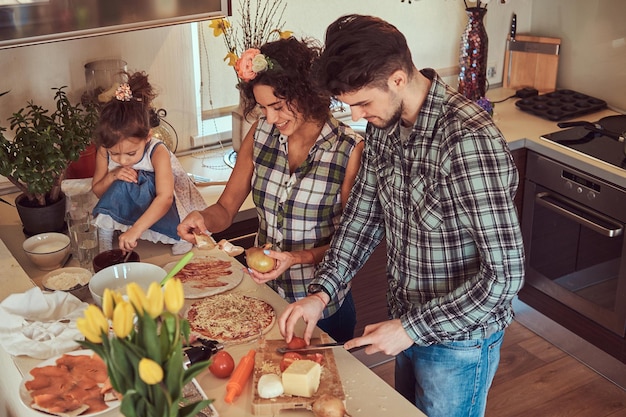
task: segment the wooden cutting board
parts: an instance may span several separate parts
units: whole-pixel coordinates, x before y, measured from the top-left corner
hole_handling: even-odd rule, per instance
[[[317,392],[310,398],[284,395],[271,399],[264,399],[259,397],[257,388],[259,379],[263,374],[272,373],[281,374],[279,366],[283,355],[276,352],[277,348],[286,346],[285,340],[266,340],[260,344],[255,357],[255,366],[253,374],[253,391],[252,412],[256,415],[277,415],[281,410],[292,409],[309,409],[315,400],[323,394],[330,394],[345,401],[345,395],[334,358],[333,348],[315,351],[324,355],[322,366],[320,385]],[[321,338],[311,339],[311,344],[326,343],[332,341],[328,335],[322,333]],[[342,349],[339,347],[334,349]]]
[[[541,93],[550,92],[556,90],[556,83],[561,39],[526,35],[517,35],[514,42],[509,40],[505,54],[503,77],[503,87],[515,89],[530,87],[537,89]]]

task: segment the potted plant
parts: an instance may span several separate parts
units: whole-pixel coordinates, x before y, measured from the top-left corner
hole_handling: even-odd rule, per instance
[[[89,146],[92,140],[92,135],[98,120],[98,112],[96,107],[92,105],[71,104],[63,87],[54,88],[55,111],[51,111],[30,101],[22,108],[9,117],[10,128],[15,134],[11,141],[4,136],[5,127],[0,127],[0,175],[4,176],[22,192],[16,199],[16,205],[25,230],[29,234],[60,230],[64,228],[65,198],[61,190],[61,183],[64,178],[68,165],[79,158],[81,152]],[[38,209],[34,219],[40,224],[31,224],[27,213],[33,208]],[[55,214],[41,214],[40,208],[51,208]]]

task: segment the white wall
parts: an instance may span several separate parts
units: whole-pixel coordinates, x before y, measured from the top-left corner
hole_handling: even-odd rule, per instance
[[[0,98],[0,125],[8,127],[7,117],[13,112],[24,106],[27,100],[33,99],[36,103],[51,105],[53,94],[52,87],[68,86],[67,90],[73,100],[78,100],[85,89],[84,64],[94,60],[112,58],[120,58],[126,60],[129,71],[138,70],[146,71],[150,76],[151,81],[160,93],[155,102],[155,106],[167,108],[168,114],[167,120],[173,124],[179,133],[195,131],[195,119],[196,109],[192,71],[191,39],[189,25],[181,25],[82,39],[0,50],[0,63],[2,70],[2,77],[0,81],[0,92],[11,89],[10,93]]]
[[[561,50],[557,80],[557,87],[575,90],[603,99],[616,109],[626,112],[626,0],[555,0],[545,1],[535,0],[532,16],[532,32],[544,36],[558,37],[562,39]]]

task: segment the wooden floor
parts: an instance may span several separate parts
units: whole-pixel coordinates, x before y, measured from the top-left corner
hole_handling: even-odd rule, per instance
[[[506,332],[501,353],[501,361],[488,398],[486,417],[626,417],[626,392],[515,321]],[[391,361],[371,369],[393,387],[394,363]]]

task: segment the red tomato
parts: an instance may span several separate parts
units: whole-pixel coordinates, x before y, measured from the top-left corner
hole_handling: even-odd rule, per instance
[[[307,345],[304,339],[296,336],[293,336],[291,341],[288,343],[287,347],[290,349],[298,349],[306,347]]]
[[[284,354],[283,358],[280,363],[280,368],[281,372],[285,372],[283,371],[292,363],[297,360],[301,360],[303,357],[299,353],[295,352],[288,352]]]
[[[231,355],[227,352],[222,350],[217,352],[211,359],[211,363],[209,367],[210,372],[214,375],[219,378],[228,378],[232,373],[235,366],[235,362]]]
[[[322,364],[324,356],[322,353],[310,353],[305,356],[305,360],[306,359],[319,363],[317,364]]]

